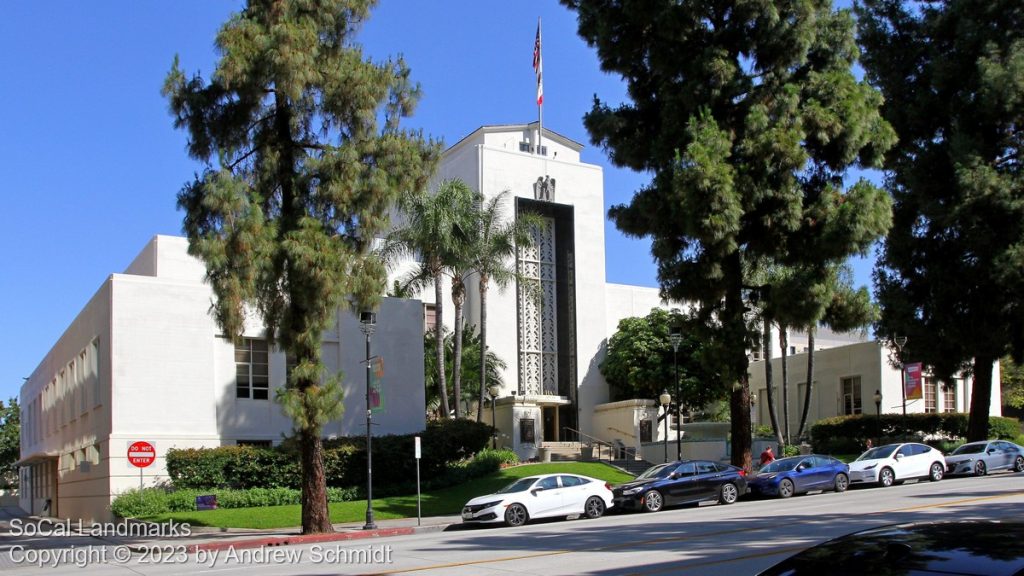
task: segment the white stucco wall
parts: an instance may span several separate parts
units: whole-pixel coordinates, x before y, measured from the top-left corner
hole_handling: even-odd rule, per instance
[[[285,384],[285,353],[272,350],[269,361],[271,397],[266,400],[236,398],[234,344],[224,337],[209,313],[213,292],[202,280],[202,264],[186,254],[186,239],[160,236],[149,242],[125,273],[112,275],[48,353],[21,390],[26,427],[40,429],[24,436],[21,457],[58,463],[58,485],[23,490],[19,505],[32,513],[42,513],[42,503],[56,494],[58,501],[49,514],[92,521],[110,519],[109,504],[111,496],[140,485],[140,472],[127,461],[127,446],[136,441],[148,441],[156,447],[156,463],[143,470],[142,480],[147,487],[166,480],[165,455],[170,448],[212,447],[247,440],[270,440],[276,443],[292,431],[292,423],[273,399],[274,389]],[[423,371],[422,305],[419,301],[385,298],[380,306],[371,354],[384,357],[383,411],[374,415],[374,435],[415,433],[425,428]],[[325,437],[365,434],[365,338],[355,315],[338,310],[335,325],[324,334],[323,358],[328,375],[343,372],[346,414],[324,427]],[[72,374],[93,342],[98,343],[97,369],[62,380],[61,373]],[[246,323],[246,337],[261,338],[265,331],[253,315]],[[45,473],[39,465],[22,473]],[[57,391],[43,393],[48,384]]]
[[[19,401],[23,409],[21,444],[21,459],[31,459],[36,478],[26,477],[27,469],[23,469],[23,487],[19,495],[19,505],[29,513],[42,514],[46,499],[52,500],[49,514],[80,517],[90,520],[103,518],[101,511],[108,501],[106,482],[109,453],[108,439],[111,425],[110,350],[111,335],[109,325],[112,280],[107,279],[45,356],[21,388]],[[52,473],[44,467],[55,462],[56,487]]]
[[[873,396],[877,389],[882,396],[881,413],[901,413],[903,408],[900,370],[889,363],[889,351],[878,340],[820,350],[815,353],[814,385],[807,420],[809,426],[818,420],[843,414],[841,379],[860,376],[862,413],[870,415],[876,412]],[[789,390],[789,417],[791,434],[797,433],[803,401],[802,385],[806,380],[807,353],[801,353],[787,358]],[[754,414],[755,425],[770,425],[766,394],[764,360],[750,364],[750,386],[757,399]],[[776,412],[781,427],[783,420],[781,386],[782,378],[782,358],[773,358],[772,363]],[[969,412],[971,382],[957,377],[954,412]],[[1001,396],[999,386],[999,364],[993,364],[993,389],[989,415],[1001,415]],[[924,399],[906,401],[906,413],[925,413]],[[945,407],[940,388],[938,392],[937,409],[943,412]]]

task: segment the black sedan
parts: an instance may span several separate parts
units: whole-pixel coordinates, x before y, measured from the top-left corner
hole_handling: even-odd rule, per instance
[[[916,523],[893,525],[858,532],[826,542],[803,551],[762,572],[760,576],[881,575],[929,575],[1016,576],[1024,573],[1024,548],[1018,545],[1024,538],[1024,523],[1016,522],[962,521],[958,522]]]
[[[682,460],[654,466],[632,481],[615,487],[613,493],[615,507],[653,512],[659,511],[665,506],[714,500],[724,504],[731,504],[747,491],[745,473],[741,468],[716,462],[699,460]]]

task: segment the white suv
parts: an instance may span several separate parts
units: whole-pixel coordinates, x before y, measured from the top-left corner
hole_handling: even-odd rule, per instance
[[[924,444],[916,443],[903,443],[880,446],[867,451],[849,465],[849,476],[851,484],[866,483],[876,483],[884,487],[910,479],[927,478],[933,481],[942,480],[945,470],[945,461],[942,452]]]

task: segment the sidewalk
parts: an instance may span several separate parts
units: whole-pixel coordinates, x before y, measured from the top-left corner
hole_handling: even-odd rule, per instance
[[[377,529],[364,531],[362,522],[334,524],[334,533],[302,535],[299,527],[267,530],[190,526],[191,534],[187,536],[135,536],[105,535],[96,538],[106,543],[140,549],[155,545],[185,545],[191,551],[253,548],[267,546],[297,545],[371,538],[378,538],[443,531],[461,525],[461,516],[447,516],[424,517],[418,525],[416,518],[376,520]],[[10,521],[16,518],[46,526],[64,524],[62,520],[30,516],[18,507],[0,507],[0,530],[6,532],[10,527]],[[79,537],[95,537],[87,533]]]

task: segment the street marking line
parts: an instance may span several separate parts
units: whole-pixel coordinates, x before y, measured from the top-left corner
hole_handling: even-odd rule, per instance
[[[499,558],[440,564],[368,573],[363,576],[381,576],[475,565],[479,565],[577,553],[601,552],[623,548],[671,542],[677,542],[694,539],[768,530],[774,530],[776,526],[760,526],[670,537],[610,545],[587,549],[557,550]],[[865,516],[934,508],[939,508],[973,502],[999,499],[1024,495],[1023,490],[998,495],[970,498],[941,503],[928,504],[910,507],[866,513]],[[671,568],[672,572],[729,563],[754,558],[777,555],[784,552],[807,549],[805,545],[722,559],[710,560]],[[630,573],[635,575],[652,574],[671,570],[666,568],[645,572]]]
[[[430,570],[438,570],[442,569],[474,565],[505,562],[541,557],[561,555],[580,551],[578,550],[556,550],[550,551],[499,558],[449,563],[426,566],[375,572],[369,573],[364,576],[378,576]]]

